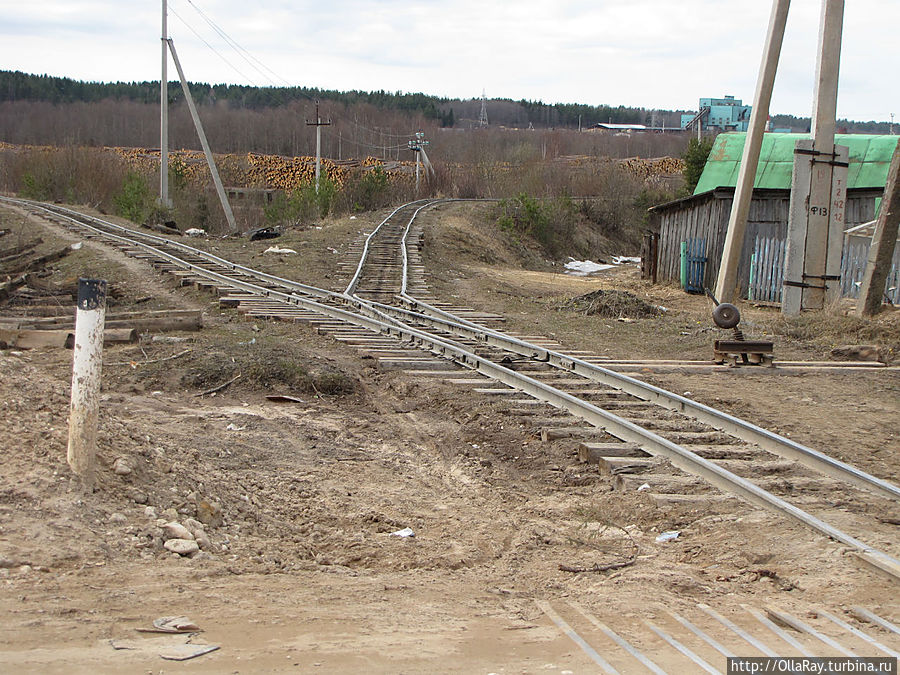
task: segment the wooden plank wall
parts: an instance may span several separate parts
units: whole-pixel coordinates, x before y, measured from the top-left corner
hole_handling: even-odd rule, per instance
[[[869,237],[849,235],[845,238],[844,251],[842,261],[841,277],[842,293],[843,297],[859,298],[860,283],[866,267],[871,240]],[[895,306],[900,304],[900,244],[896,244],[894,249],[891,268],[889,272],[885,290],[885,294]]]
[[[711,192],[689,200],[680,206],[675,205],[656,215],[659,231],[659,243],[657,273],[659,283],[678,283],[680,279],[680,258],[681,242],[698,238],[707,240],[707,263],[704,278],[705,285],[710,289],[714,286],[724,247],[724,242],[733,199],[731,194]],[[747,295],[750,272],[750,261],[757,237],[771,240],[786,239],[790,198],[788,190],[755,195],[751,203],[742,254],[738,270],[738,278],[743,298]],[[848,197],[845,214],[845,227],[871,221],[875,216],[875,191]]]

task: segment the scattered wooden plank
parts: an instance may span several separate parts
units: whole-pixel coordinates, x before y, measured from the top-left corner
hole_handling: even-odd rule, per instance
[[[18,275],[30,271],[37,270],[64,257],[73,251],[73,247],[78,245],[69,245],[47,254],[30,259],[10,266],[5,269],[0,270],[3,274],[12,275]]]
[[[0,284],[0,302],[6,301],[14,291],[23,286],[27,283],[27,275],[22,275],[4,282]]]
[[[635,443],[599,443],[583,442],[578,447],[579,461],[586,463],[598,463],[602,458],[621,457],[650,457],[650,455],[644,451]]]
[[[0,330],[0,344],[4,344],[8,347],[13,347],[24,349],[47,347],[74,348],[74,330]],[[127,343],[138,342],[138,332],[130,328],[104,330],[104,344]]]
[[[0,263],[5,262],[11,257],[23,253],[30,251],[43,242],[44,241],[40,238],[21,245],[5,249],[0,252]]]
[[[152,331],[193,331],[202,329],[202,314],[200,310],[163,310],[148,312],[126,312],[107,315],[105,325],[107,329],[122,328],[133,328],[142,333]],[[13,323],[18,329],[51,330],[63,328],[70,329],[74,326],[74,316],[55,316],[51,317],[18,317],[0,318],[0,326],[10,328]]]

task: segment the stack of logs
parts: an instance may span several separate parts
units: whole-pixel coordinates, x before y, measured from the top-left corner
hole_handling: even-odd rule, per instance
[[[677,175],[683,173],[684,167],[684,162],[680,158],[666,157],[644,159],[636,157],[619,160],[618,165],[629,173],[638,178],[644,179],[653,177]]]

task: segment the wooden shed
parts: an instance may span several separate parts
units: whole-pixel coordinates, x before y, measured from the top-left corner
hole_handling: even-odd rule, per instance
[[[650,208],[652,231],[658,236],[657,251],[657,282],[681,282],[683,243],[700,258],[705,258],[702,271],[702,285],[708,288],[714,287],[722,255],[729,218],[735,191],[734,187],[722,187]],[[783,246],[786,239],[790,197],[790,189],[755,189],[751,203],[738,274],[742,298],[750,297],[751,270],[754,282],[766,282],[773,292],[763,297],[759,293],[751,299],[763,301],[777,301],[780,297],[780,281],[776,284],[771,271],[763,271],[763,267],[783,265]],[[859,188],[848,190],[845,219],[848,228],[874,220],[876,211],[876,200],[882,196],[883,189]],[[758,263],[751,268],[751,261]]]
[[[644,267],[647,276],[661,282],[680,282],[686,289],[697,292],[714,287],[722,255],[746,133],[725,133],[717,136],[694,195],[650,208],[651,242],[644,248],[657,254]],[[790,201],[790,189],[796,141],[809,135],[768,133],[764,136],[738,271],[738,279],[742,297],[761,302],[780,302]],[[848,185],[844,229],[874,220],[883,191],[891,157],[898,141],[898,136],[852,135],[836,135],[835,143],[849,147]]]

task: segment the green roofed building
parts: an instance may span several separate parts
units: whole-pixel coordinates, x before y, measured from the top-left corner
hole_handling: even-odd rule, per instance
[[[714,287],[720,262],[746,136],[746,133],[721,133],[717,138],[693,195],[650,208],[652,236],[656,238],[656,261],[644,266],[655,280],[662,282],[680,282],[693,290]],[[778,303],[780,299],[795,142],[809,134],[766,133],[763,140],[738,275],[742,296],[757,301]],[[835,144],[849,147],[848,189],[844,216],[846,229],[874,221],[883,194],[892,155],[900,137],[892,135],[854,135],[836,135]],[[842,286],[845,294],[854,298],[865,262],[850,259],[846,246],[842,271]],[[900,286],[899,278],[893,281],[894,287]],[[899,263],[894,275],[900,277]]]
[[[835,144],[848,146],[850,165],[848,175],[848,188],[884,188],[892,155],[900,136],[839,134],[835,136]],[[793,152],[797,139],[811,138],[810,134],[784,134],[766,133],[763,139],[754,187],[768,189],[790,189],[793,164]],[[746,137],[746,133],[725,133],[717,136],[702,175],[694,192],[695,195],[720,187],[735,187]]]

